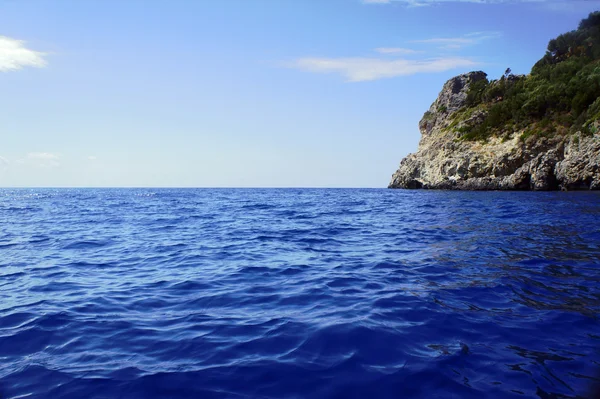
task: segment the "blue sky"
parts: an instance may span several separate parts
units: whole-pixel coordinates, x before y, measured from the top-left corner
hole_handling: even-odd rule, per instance
[[[515,73],[526,73],[543,54],[549,38],[576,28],[578,21],[600,7],[600,1],[556,0],[521,1],[495,0],[446,1],[410,0],[275,0],[170,1],[102,0],[0,0],[0,127],[0,186],[351,187],[385,187],[402,157],[416,150],[419,138],[418,122],[448,78],[472,70],[484,70],[494,79],[510,66]]]

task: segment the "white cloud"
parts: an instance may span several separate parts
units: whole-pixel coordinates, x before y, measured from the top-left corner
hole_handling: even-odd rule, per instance
[[[439,47],[439,49],[446,50],[458,50],[462,48],[463,46],[463,45],[455,43],[449,43],[449,44],[442,46]]]
[[[33,152],[27,154],[27,158],[30,159],[52,160],[56,160],[60,158],[60,156],[59,155],[45,152]]]
[[[27,154],[25,158],[19,161],[19,163],[23,163],[43,167],[55,167],[60,165],[60,155],[55,154],[46,152],[33,152]]]
[[[44,58],[45,53],[34,51],[24,47],[24,42],[3,36],[0,36],[0,72],[5,72],[18,70],[24,67],[46,67],[46,62]]]
[[[438,37],[420,40],[411,41],[411,43],[429,44],[438,45],[440,49],[447,50],[457,50],[466,46],[475,45],[487,40],[497,38],[501,36],[501,32],[474,32],[458,37]]]
[[[8,167],[10,162],[9,161],[9,160],[1,156],[0,157],[0,171],[5,171]]]
[[[455,57],[431,59],[425,60],[387,59],[354,57],[352,58],[301,58],[290,63],[286,64],[286,66],[310,72],[319,73],[337,73],[343,76],[350,82],[369,81],[386,78],[424,73],[430,73],[441,72],[458,68],[470,68],[479,64],[467,58]]]
[[[384,54],[398,54],[406,55],[419,53],[420,52],[412,49],[404,48],[396,48],[380,47],[375,49],[374,50],[379,53]]]
[[[460,38],[434,38],[428,39],[411,41],[414,43],[428,43],[437,44],[454,45],[458,45],[471,44],[475,43],[475,39],[471,39],[464,37]]]
[[[87,159],[92,161],[97,160],[97,156],[95,156],[91,155],[87,157]]]
[[[370,4],[386,4],[391,2],[391,0],[363,0],[363,3]]]

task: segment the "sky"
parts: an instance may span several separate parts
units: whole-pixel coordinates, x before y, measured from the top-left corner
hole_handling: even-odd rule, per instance
[[[0,0],[0,187],[386,187],[401,158],[416,150],[420,136],[417,123],[436,97],[445,81],[458,74],[480,69],[497,79],[508,68],[525,75],[544,53],[549,39],[576,28],[579,21],[600,6],[600,0],[277,0]]]

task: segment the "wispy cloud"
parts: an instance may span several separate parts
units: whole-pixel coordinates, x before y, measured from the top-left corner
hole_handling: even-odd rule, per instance
[[[385,78],[390,78],[400,76],[412,75],[420,73],[432,73],[445,71],[460,68],[469,68],[478,65],[478,63],[468,58],[455,57],[420,60],[394,59],[366,58],[353,57],[349,58],[301,58],[289,63],[285,64],[285,66],[315,73],[337,73],[343,76],[350,82],[369,81]]]
[[[406,5],[410,7],[415,7],[426,6],[434,4],[433,2],[426,0],[362,0],[362,3],[369,4],[388,4],[395,3],[402,4]],[[443,2],[445,0],[439,0]]]
[[[369,4],[381,4],[379,5],[386,4],[397,3],[406,5],[410,7],[414,7],[427,6],[435,3],[425,0],[362,0],[362,3]],[[445,0],[440,0],[443,1]]]
[[[45,53],[35,51],[25,47],[25,42],[7,37],[3,36],[0,36],[0,72],[5,72],[18,70],[24,67],[45,67],[47,63],[45,59],[44,60]]]
[[[497,38],[501,36],[501,32],[474,32],[458,37],[438,37],[420,40],[411,41],[411,43],[430,44],[437,45],[439,49],[448,50],[456,50],[468,46],[475,45],[487,40]]]
[[[375,51],[382,54],[408,55],[420,53],[421,52],[416,50],[405,48],[380,47],[373,50]]]
[[[52,160],[56,160],[60,158],[60,156],[56,154],[45,152],[32,152],[27,154],[27,158],[30,159]]]
[[[5,170],[7,169],[10,162],[9,161],[9,160],[1,156],[0,157],[0,170],[4,171]]]
[[[46,152],[31,152],[26,155],[24,159],[19,160],[18,163],[31,165],[43,167],[55,167],[60,165],[60,155]]]
[[[88,160],[93,161],[97,160],[97,156],[95,156],[91,155],[87,157]]]

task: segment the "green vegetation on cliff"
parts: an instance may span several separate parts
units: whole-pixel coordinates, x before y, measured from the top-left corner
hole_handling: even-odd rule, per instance
[[[595,122],[600,120],[600,12],[595,12],[580,22],[578,29],[561,35],[549,42],[546,54],[534,66],[529,76],[513,75],[509,68],[500,79],[490,81],[486,79],[473,83],[469,90],[467,100],[467,109],[457,113],[451,127],[455,127],[476,112],[482,112],[482,117],[478,121],[465,124],[456,129],[464,140],[483,140],[495,135],[506,135],[518,130],[526,129],[522,136],[548,136],[563,135],[575,132],[592,133],[597,129]]]

